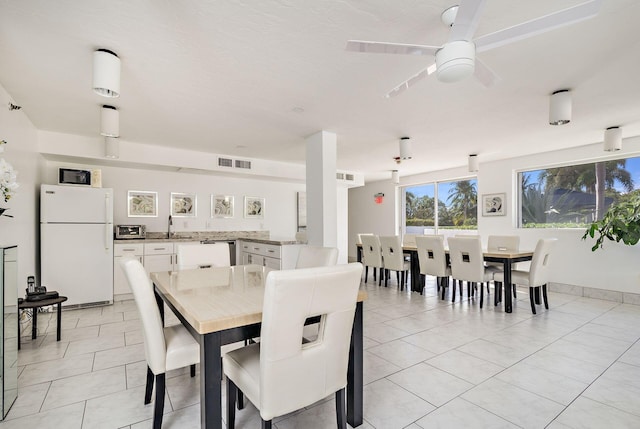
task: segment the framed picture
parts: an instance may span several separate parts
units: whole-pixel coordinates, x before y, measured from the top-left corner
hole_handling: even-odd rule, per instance
[[[499,193],[495,194],[482,194],[482,216],[502,216],[506,215],[506,193]]]
[[[261,219],[264,217],[265,199],[258,197],[252,197],[244,196],[244,217],[247,218]]]
[[[171,193],[171,215],[174,217],[195,217],[197,212],[197,199],[196,194],[184,193]]]
[[[234,214],[234,196],[216,195],[211,195],[211,217],[220,218],[233,218]]]
[[[157,204],[157,192],[145,191],[128,191],[128,217],[158,217]]]

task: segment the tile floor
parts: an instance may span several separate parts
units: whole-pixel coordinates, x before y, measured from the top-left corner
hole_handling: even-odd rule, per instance
[[[559,294],[550,294],[550,311],[540,307],[537,316],[531,315],[527,290],[520,290],[512,315],[490,305],[480,310],[477,300],[450,303],[437,298],[432,280],[424,296],[376,286],[370,278],[365,309],[364,406],[364,428],[552,428],[640,428],[640,307]],[[122,301],[108,307],[64,311],[62,341],[55,342],[55,314],[41,314],[38,319],[40,336],[31,341],[29,321],[23,322],[23,347],[19,354],[19,397],[0,428],[119,428],[138,429],[151,427],[152,405],[143,406],[143,398],[146,366],[138,315],[133,301]],[[190,378],[187,370],[169,373],[163,428],[199,428],[199,399],[198,378]],[[304,410],[275,420],[277,428],[335,428],[334,400],[329,398]],[[237,415],[237,427],[259,428],[259,415],[251,405]]]

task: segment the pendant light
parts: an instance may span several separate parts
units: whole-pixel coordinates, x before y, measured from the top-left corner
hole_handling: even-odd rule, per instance
[[[622,132],[621,128],[617,126],[613,126],[606,129],[604,135],[604,150],[610,152],[617,151],[622,149]]]
[[[564,89],[553,92],[550,97],[549,118],[549,123],[552,125],[561,125],[569,123],[571,119],[572,109],[572,103],[570,91],[568,89]]]
[[[107,105],[103,105],[101,109],[101,129],[100,134],[107,137],[119,137],[119,111],[113,106]]]
[[[411,143],[410,138],[411,137],[402,137],[399,142],[400,146],[400,158],[401,160],[405,160],[412,159]]]
[[[121,62],[118,56],[112,51],[105,49],[99,49],[93,52],[93,91],[102,96],[112,98],[120,96],[120,84]]]
[[[468,158],[468,171],[471,172],[478,172],[479,170],[479,162],[477,156],[477,154],[470,154]]]
[[[397,170],[392,170],[392,180],[394,184],[399,184],[400,179],[399,175],[399,171]]]
[[[105,157],[113,159],[119,158],[119,139],[114,137],[105,137]]]

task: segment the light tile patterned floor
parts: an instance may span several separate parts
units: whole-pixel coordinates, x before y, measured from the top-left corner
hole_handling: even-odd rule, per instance
[[[365,287],[370,296],[365,305],[364,408],[365,428],[543,428],[639,428],[640,420],[640,307],[559,294],[550,294],[550,311],[538,306],[538,316],[531,315],[527,291],[521,289],[512,314],[505,314],[500,307],[479,308],[478,300],[442,301],[435,295],[434,281],[429,281],[425,295],[398,291],[394,284],[387,288],[379,287],[371,281]],[[1,428],[151,428],[152,405],[143,406],[143,398],[146,366],[135,302],[123,301],[107,307],[64,311],[62,341],[55,342],[55,314],[40,314],[38,340],[31,341],[29,321],[23,323],[23,348],[19,354],[19,397]],[[184,370],[169,373],[163,428],[199,428],[199,382]],[[329,398],[305,410],[274,420],[277,428],[335,428],[334,400]],[[237,428],[259,428],[259,415],[251,404],[237,415]]]

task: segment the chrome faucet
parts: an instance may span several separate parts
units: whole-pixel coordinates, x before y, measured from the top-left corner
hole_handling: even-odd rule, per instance
[[[169,214],[168,221],[168,231],[167,238],[171,238],[172,234],[171,229],[172,224],[173,226],[172,218],[171,214],[170,216]]]

